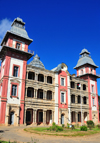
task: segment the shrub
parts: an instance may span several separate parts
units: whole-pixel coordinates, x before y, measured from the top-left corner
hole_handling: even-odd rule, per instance
[[[52,126],[56,125],[54,121],[52,124]]]
[[[90,130],[94,127],[94,122],[92,120],[88,120],[90,121],[87,121],[87,126],[88,126]]]
[[[73,124],[71,128],[72,130],[76,128],[75,127]]]
[[[69,123],[67,123],[67,127],[69,128]]]
[[[99,124],[97,126],[100,130],[100,124]]]
[[[94,122],[92,120],[88,120],[90,121],[87,121],[87,126],[92,125],[90,126],[94,127]]]
[[[57,126],[58,131],[63,131],[63,128],[61,126]]]
[[[87,126],[81,126],[80,129],[80,131],[87,131]]]
[[[63,131],[63,128],[59,126],[54,123],[53,125],[52,123],[52,126],[48,128],[47,129],[47,130],[59,132],[57,131]]]
[[[64,126],[66,125],[62,124],[62,128],[64,128]]]
[[[50,128],[54,131],[56,131],[57,126],[55,125],[54,125]]]

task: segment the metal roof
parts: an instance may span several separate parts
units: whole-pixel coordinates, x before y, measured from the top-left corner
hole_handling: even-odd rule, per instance
[[[18,17],[19,18],[16,18],[13,22],[11,26],[11,30],[10,31],[20,35],[23,37],[30,39],[27,33],[27,31],[26,31],[24,26],[25,24],[22,19]]]
[[[29,65],[34,66],[40,68],[45,69],[45,68],[43,64],[40,60],[40,57],[36,54],[34,58],[33,56],[33,60],[29,63]]]
[[[25,25],[24,27],[25,24],[21,18],[17,17],[16,20],[15,18],[11,26],[11,30],[6,32],[6,33],[1,43],[1,46],[3,44],[4,40],[6,40],[9,34],[13,34],[17,36],[21,36],[19,37],[24,38],[28,40],[29,41],[29,45],[33,40],[29,38],[27,31],[25,29]]]
[[[80,55],[82,55],[84,53],[90,54],[90,52],[88,52],[88,50],[84,48],[81,52]]]
[[[76,66],[73,68],[75,69],[83,65],[88,64],[89,64],[97,68],[98,67],[94,62],[89,54],[90,54],[87,49],[83,49],[80,54],[81,56],[78,61]]]

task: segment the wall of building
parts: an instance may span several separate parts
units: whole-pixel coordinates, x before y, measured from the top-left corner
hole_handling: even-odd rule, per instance
[[[7,100],[8,98],[7,103],[12,104],[20,104],[21,95],[22,81],[23,66],[23,61],[19,59],[13,58],[11,58],[10,67],[9,77],[8,86],[7,98]],[[18,83],[18,90],[17,88],[18,92],[18,98],[11,97],[11,83]],[[19,71],[20,69],[19,76],[18,77],[14,77],[13,75],[14,65],[17,66],[19,66]]]
[[[55,73],[55,119],[54,120],[57,125],[58,123],[58,73]]]

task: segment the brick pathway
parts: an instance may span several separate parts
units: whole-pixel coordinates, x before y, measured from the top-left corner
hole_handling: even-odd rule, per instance
[[[98,134],[93,135],[84,137],[61,137],[55,136],[39,135],[31,133],[28,133],[22,130],[25,128],[26,128],[26,126],[16,127],[10,126],[6,127],[4,126],[0,126],[0,138],[1,138],[0,140],[15,141],[22,143],[24,142],[24,143],[28,142],[32,143],[36,142],[34,143],[100,143],[100,133]],[[27,127],[29,127],[28,125]]]

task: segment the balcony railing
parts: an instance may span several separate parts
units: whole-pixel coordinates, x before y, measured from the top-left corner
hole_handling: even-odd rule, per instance
[[[28,48],[28,53],[34,54],[34,51],[29,49]]]

